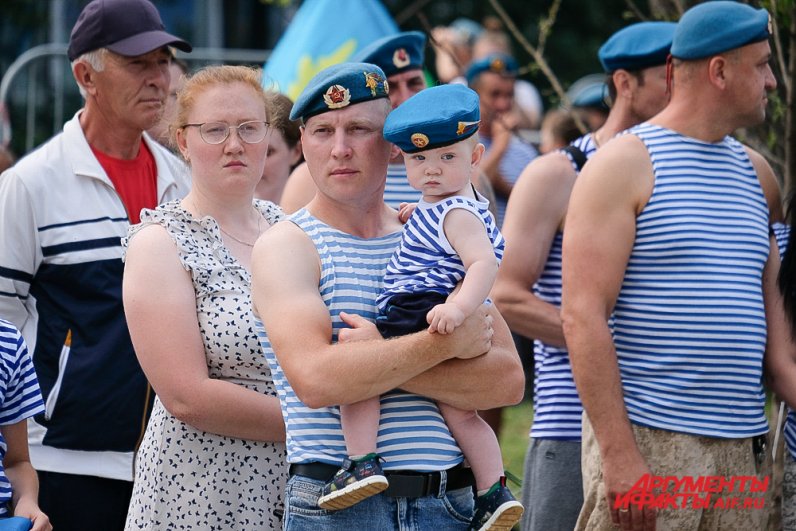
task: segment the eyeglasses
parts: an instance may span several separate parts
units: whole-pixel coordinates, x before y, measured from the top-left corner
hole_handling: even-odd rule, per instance
[[[192,124],[185,124],[181,127],[198,127],[200,135],[205,143],[215,145],[220,144],[227,140],[232,129],[236,129],[239,138],[244,142],[250,144],[256,144],[264,140],[270,129],[268,122],[262,121],[248,121],[235,126],[230,126],[222,122],[211,122]]]

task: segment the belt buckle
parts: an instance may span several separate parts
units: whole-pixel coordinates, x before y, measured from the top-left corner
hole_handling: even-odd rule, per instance
[[[418,498],[427,496],[435,492],[439,487],[434,485],[433,477],[437,477],[433,473],[419,474],[407,474],[395,473],[387,475],[390,485],[384,493],[390,497],[395,497]]]

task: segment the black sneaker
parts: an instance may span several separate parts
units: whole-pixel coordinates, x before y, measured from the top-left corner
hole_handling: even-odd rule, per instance
[[[475,513],[469,529],[478,531],[491,530],[510,531],[515,524],[519,521],[524,511],[522,504],[516,500],[506,485],[506,479],[503,475],[489,490],[486,494],[477,497],[475,503]]]
[[[388,486],[388,481],[384,475],[379,462],[382,458],[373,452],[358,460],[345,459],[342,467],[324,487],[318,503],[321,508],[329,510],[338,510],[347,508],[369,497],[384,491]]]

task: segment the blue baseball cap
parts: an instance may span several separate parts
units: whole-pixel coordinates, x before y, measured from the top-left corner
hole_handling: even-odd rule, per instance
[[[388,97],[389,88],[384,71],[374,64],[364,63],[341,63],[324,69],[313,77],[296,100],[290,114],[290,120],[302,119],[304,121],[313,116],[325,112],[346,107],[358,103]]]
[[[715,0],[696,5],[684,13],[677,25],[670,54],[676,58],[686,60],[697,60],[750,44],[767,40],[771,33],[770,14],[764,9],[755,9],[748,5],[728,0]]]
[[[411,31],[388,36],[373,42],[354,55],[351,60],[355,62],[371,63],[379,66],[387,77],[413,69],[422,69],[424,61],[424,49],[426,42],[426,37],[424,33],[417,31]]]
[[[600,48],[598,52],[598,57],[606,73],[611,73],[619,69],[634,71],[665,64],[671,48],[673,38],[677,24],[670,22],[640,22],[626,27],[614,33]]]
[[[488,71],[496,73],[502,76],[511,77],[516,77],[518,73],[518,65],[515,59],[508,55],[500,53],[494,53],[485,57],[470,64],[466,72],[465,76],[469,85],[478,76],[482,73]]]
[[[476,92],[462,84],[446,84],[425,89],[412,96],[388,115],[383,130],[384,138],[393,143],[406,153],[413,153],[450,145],[470,137],[478,131],[480,120],[479,98]]]

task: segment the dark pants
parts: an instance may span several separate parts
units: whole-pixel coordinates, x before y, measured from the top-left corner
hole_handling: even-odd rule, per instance
[[[40,485],[39,496],[39,506],[48,515],[53,528],[59,531],[85,531],[89,530],[106,531],[123,530],[133,487],[133,482],[88,476],[39,471],[38,476]]]
[[[446,303],[447,295],[430,291],[418,293],[394,295],[390,298],[384,311],[377,317],[376,325],[383,338],[398,337],[427,329],[429,325],[426,319],[427,313],[436,305]]]

